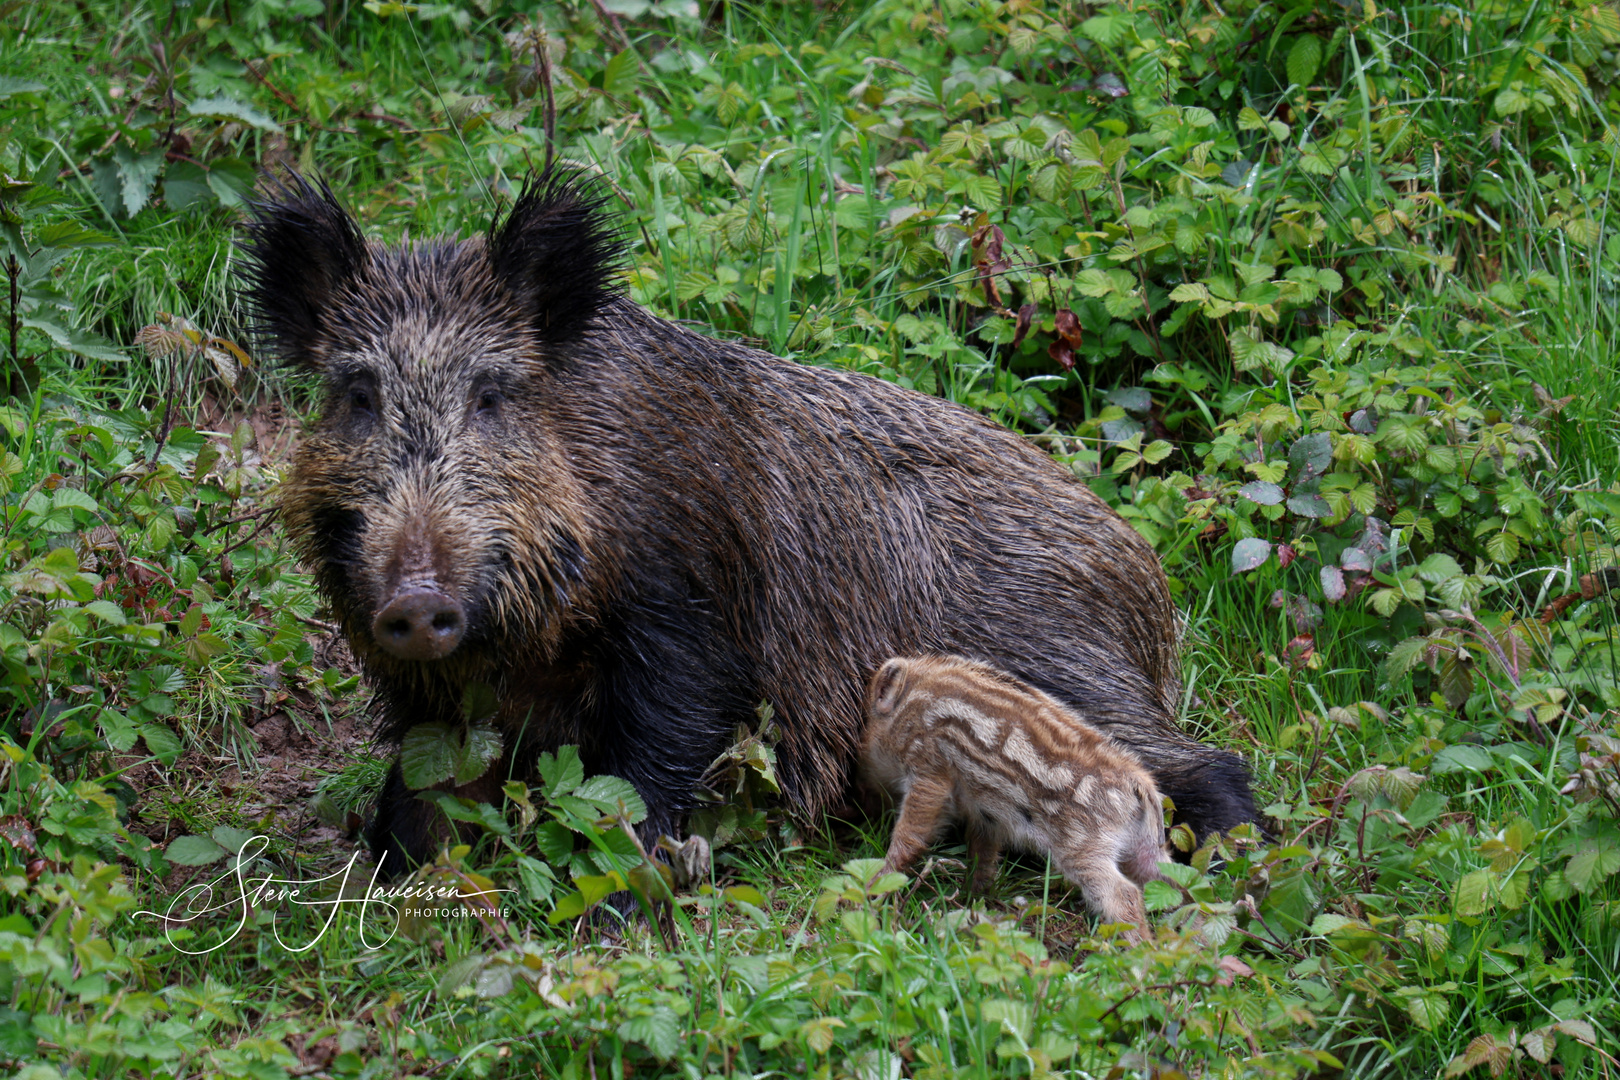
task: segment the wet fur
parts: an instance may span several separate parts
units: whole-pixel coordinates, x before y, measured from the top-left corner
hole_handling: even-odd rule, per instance
[[[613,285],[620,245],[592,190],[568,175],[540,177],[486,237],[390,247],[366,242],[330,192],[295,177],[268,191],[245,232],[246,296],[265,337],[286,362],[323,378],[327,404],[300,446],[280,503],[288,531],[363,664],[387,740],[427,721],[457,722],[464,685],[475,678],[496,687],[508,755],[480,785],[529,774],[537,751],[577,742],[589,768],[630,779],[649,804],[648,834],[678,831],[700,775],[762,698],[773,702],[780,726],[779,771],[787,796],[805,812],[828,807],[845,786],[863,728],[863,688],[880,663],[894,654],[956,653],[988,663],[1051,694],[1140,757],[1198,833],[1225,829],[1255,816],[1243,762],[1188,736],[1177,724],[1176,615],[1152,548],[1074,476],[1016,435],[958,406],[862,375],[802,365],[692,333],[628,301]],[[466,607],[466,637],[451,656],[430,662],[401,662],[374,643],[370,623],[390,594],[425,580]],[[395,772],[369,834],[391,871],[431,854],[446,833],[435,812],[412,796]]]

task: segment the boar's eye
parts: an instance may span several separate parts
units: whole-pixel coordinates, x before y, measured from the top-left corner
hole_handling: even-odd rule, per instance
[[[347,395],[349,407],[352,413],[368,416],[374,414],[374,398],[370,388],[363,385],[357,385],[350,388]]]
[[[484,418],[495,416],[504,400],[504,397],[498,388],[491,386],[485,386],[477,391],[475,403],[475,415]]]

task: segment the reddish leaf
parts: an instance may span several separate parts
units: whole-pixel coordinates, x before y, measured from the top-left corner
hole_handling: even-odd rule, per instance
[[[1038,310],[1038,306],[1034,304],[1025,304],[1018,309],[1015,336],[1009,348],[1016,350],[1026,336],[1032,324],[1033,318]]]
[[[1011,263],[1003,255],[1005,236],[998,226],[986,223],[980,226],[973,235],[972,243],[976,258],[975,265],[980,283],[984,286],[986,297],[998,311],[1005,310],[995,275],[1011,269]]]
[[[1276,548],[1276,552],[1279,564],[1285,568],[1298,557],[1298,552],[1288,544],[1278,544]]]
[[[30,821],[22,815],[10,815],[0,819],[0,837],[13,847],[31,854],[37,853],[35,834]]]
[[[1082,344],[1082,331],[1077,317],[1070,308],[1060,308],[1055,312],[1054,321],[1054,331],[1064,343],[1068,345],[1071,350],[1079,348]]]
[[[1307,664],[1314,654],[1314,635],[1306,633],[1297,636],[1289,641],[1284,651],[1284,658],[1291,667],[1297,669]]]
[[[1073,370],[1075,362],[1072,349],[1062,340],[1058,340],[1049,345],[1047,350],[1050,358],[1062,366],[1066,370]]]

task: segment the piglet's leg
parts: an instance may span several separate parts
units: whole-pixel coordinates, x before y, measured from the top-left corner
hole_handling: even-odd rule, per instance
[[[973,891],[982,893],[988,889],[995,879],[1001,852],[1001,847],[997,829],[977,814],[971,814],[967,826],[968,853],[975,869],[970,883]]]
[[[1072,879],[1080,888],[1088,905],[1103,923],[1128,923],[1137,928],[1128,935],[1132,941],[1146,940],[1148,936],[1147,920],[1142,890],[1121,872],[1110,852],[1086,853]]]
[[[903,799],[899,816],[890,843],[884,867],[886,871],[904,870],[927,848],[945,823],[946,811],[951,799],[951,786],[942,779],[922,776],[912,784]]]

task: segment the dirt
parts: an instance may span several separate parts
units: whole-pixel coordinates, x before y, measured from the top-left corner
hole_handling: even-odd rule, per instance
[[[361,845],[357,838],[360,816],[352,813],[338,826],[322,820],[310,807],[319,783],[356,760],[373,754],[364,685],[335,696],[304,685],[274,664],[257,672],[259,685],[237,731],[208,730],[170,767],[131,755],[122,778],[141,795],[131,814],[130,828],[163,846],[179,836],[206,834],[221,821],[271,837],[273,850],[321,865],[345,863]],[[210,395],[185,422],[199,430],[229,433],[245,420],[254,430],[253,449],[261,462],[284,467],[290,461],[300,429],[299,417],[275,398],[257,403],[251,410],[225,406]],[[311,667],[317,672],[332,668],[351,678],[359,669],[346,643],[332,630],[312,630],[307,639],[315,650]],[[176,883],[218,868],[176,868]],[[369,867],[369,855],[362,855],[360,865]]]

